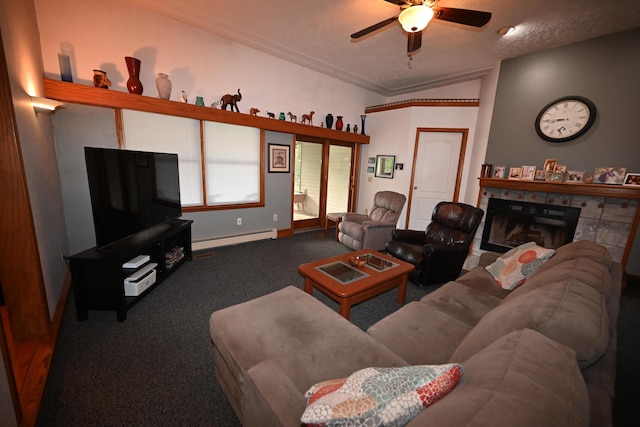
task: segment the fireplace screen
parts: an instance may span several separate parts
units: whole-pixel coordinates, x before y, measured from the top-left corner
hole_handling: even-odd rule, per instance
[[[532,241],[542,247],[554,249],[572,241],[574,236],[580,212],[580,208],[541,204],[491,198],[488,203],[487,212],[481,244],[481,249],[489,250],[503,253],[514,247]]]

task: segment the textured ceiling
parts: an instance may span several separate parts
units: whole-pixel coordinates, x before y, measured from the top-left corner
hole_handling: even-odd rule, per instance
[[[387,96],[401,94],[477,78],[502,60],[640,26],[640,0],[439,0],[437,6],[491,11],[493,17],[486,26],[480,29],[438,20],[433,20],[424,31],[422,47],[410,60],[406,53],[407,37],[397,22],[356,41],[350,40],[350,34],[398,14],[399,7],[383,0],[270,0],[248,1],[196,0],[122,0],[173,19]],[[496,30],[509,25],[517,26],[517,32],[504,37],[498,35]]]

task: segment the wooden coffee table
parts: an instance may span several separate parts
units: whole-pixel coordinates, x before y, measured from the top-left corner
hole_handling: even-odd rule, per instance
[[[351,306],[374,297],[394,288],[398,287],[398,303],[404,304],[409,273],[414,269],[413,265],[373,250],[360,250],[300,265],[298,269],[299,274],[304,277],[304,291],[312,295],[314,287],[326,295],[339,303],[339,312],[344,318],[349,319]],[[381,269],[366,264],[360,268],[349,265],[348,258],[354,255],[367,255],[373,257],[371,262],[386,263]]]

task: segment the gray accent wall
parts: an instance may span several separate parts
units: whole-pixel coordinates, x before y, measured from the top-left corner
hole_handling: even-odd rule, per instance
[[[511,167],[526,165],[543,166],[545,159],[552,158],[565,165],[571,170],[585,170],[591,175],[596,167],[626,167],[628,172],[640,172],[640,151],[638,94],[640,96],[640,28],[639,28],[503,61],[501,66],[486,157],[486,163]],[[584,135],[570,142],[559,144],[548,142],[538,137],[534,127],[535,118],[541,109],[552,100],[569,95],[585,96],[596,104],[597,118],[592,128]],[[640,275],[640,233],[637,233],[627,267],[629,274]]]
[[[65,217],[69,238],[70,254],[74,254],[95,246],[95,235],[84,153],[84,146],[111,148],[118,148],[114,111],[108,108],[69,104],[66,109],[56,113],[53,118],[57,162],[59,166]],[[214,210],[188,213],[184,212],[182,219],[193,219],[192,234],[193,241],[198,241],[268,230],[273,229],[290,229],[292,222],[292,180],[291,173],[268,173],[265,166],[265,206],[258,208]],[[293,157],[293,135],[274,132],[265,132],[265,163],[268,158],[268,144],[272,143],[290,146]],[[242,218],[242,225],[236,225],[237,218]],[[276,213],[278,221],[272,220]]]

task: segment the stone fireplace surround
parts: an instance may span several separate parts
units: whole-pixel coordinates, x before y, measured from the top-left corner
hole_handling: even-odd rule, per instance
[[[537,203],[569,206],[582,208],[573,240],[590,240],[607,247],[615,261],[619,261],[626,266],[637,228],[640,223],[640,188],[617,185],[565,183],[538,181],[526,181],[490,178],[480,178],[480,191],[477,205],[486,212],[489,199],[493,197]],[[485,215],[474,240],[471,254],[464,269],[477,265],[477,257],[485,251],[480,249],[481,239],[485,223]]]

